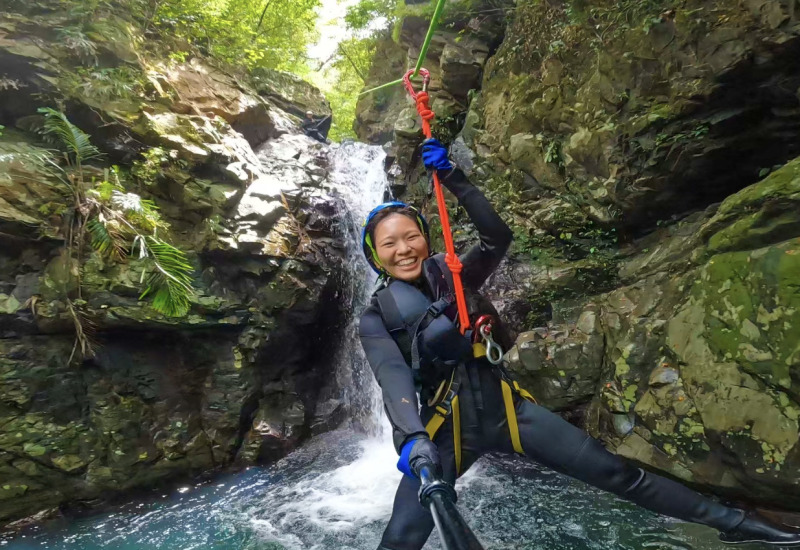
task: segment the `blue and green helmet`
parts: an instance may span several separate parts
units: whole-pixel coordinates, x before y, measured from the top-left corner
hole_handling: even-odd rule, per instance
[[[430,243],[430,236],[429,227],[425,218],[416,208],[400,201],[391,201],[379,205],[372,209],[362,225],[361,239],[362,243],[362,249],[367,260],[372,269],[380,275],[385,275],[386,271],[382,267],[372,240],[372,236],[368,230],[370,223],[379,212],[389,209],[400,209],[407,208],[413,211],[416,217],[417,222],[425,238],[427,243]]]

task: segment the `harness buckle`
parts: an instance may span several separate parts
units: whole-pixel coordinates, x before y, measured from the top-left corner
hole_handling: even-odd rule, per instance
[[[435,403],[435,409],[436,413],[444,417],[449,416],[452,412],[452,402],[457,396],[460,384],[456,380],[455,370],[449,381],[443,381],[433,400],[429,400],[428,405],[431,406]],[[444,394],[439,400],[435,399]],[[441,391],[446,387],[446,391]]]
[[[454,303],[455,299],[452,294],[448,294],[430,305],[427,310],[427,313],[433,317],[437,317],[441,315],[448,307]]]

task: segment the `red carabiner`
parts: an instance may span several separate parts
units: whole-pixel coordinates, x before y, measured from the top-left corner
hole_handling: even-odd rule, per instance
[[[475,329],[473,336],[473,342],[478,342],[481,337],[485,337],[491,334],[492,326],[492,316],[487,314],[482,316],[478,318],[474,325]]]
[[[410,79],[416,70],[412,69],[405,74],[403,78],[403,82],[404,86],[412,98],[416,101],[418,93],[414,89]],[[424,68],[420,68],[419,73],[423,78],[422,92],[426,92],[430,81],[430,72]]]

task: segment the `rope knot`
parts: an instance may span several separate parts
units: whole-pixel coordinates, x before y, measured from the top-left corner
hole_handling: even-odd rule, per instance
[[[460,274],[462,270],[462,264],[456,254],[445,253],[445,263],[450,270],[452,274]]]
[[[423,91],[417,93],[416,100],[416,107],[420,117],[424,120],[430,121],[435,117],[435,113],[430,109],[429,102],[429,96],[427,92]]]

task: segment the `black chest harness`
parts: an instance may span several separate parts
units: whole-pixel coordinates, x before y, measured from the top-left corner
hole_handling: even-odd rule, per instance
[[[422,283],[427,293],[414,284],[395,279],[375,292],[385,327],[397,344],[407,363],[411,365],[421,400],[434,408],[434,414],[425,427],[432,441],[437,431],[448,417],[452,416],[457,471],[461,472],[460,418],[458,400],[461,366],[471,359],[485,357],[487,348],[481,343],[471,343],[471,332],[462,335],[454,320],[457,316],[450,272],[445,263],[443,254],[436,254],[423,262]],[[514,380],[498,365],[511,441],[516,452],[523,453],[517,424],[513,392],[533,402],[533,397]]]
[[[376,295],[385,327],[398,345],[406,361],[412,367],[416,384],[424,399],[432,399],[430,393],[445,380],[449,378],[456,367],[474,355],[469,334],[463,336],[453,320],[456,316],[455,297],[451,290],[452,282],[449,271],[444,263],[443,255],[436,255],[423,262],[422,282],[427,293],[414,284],[395,280],[377,291]]]

